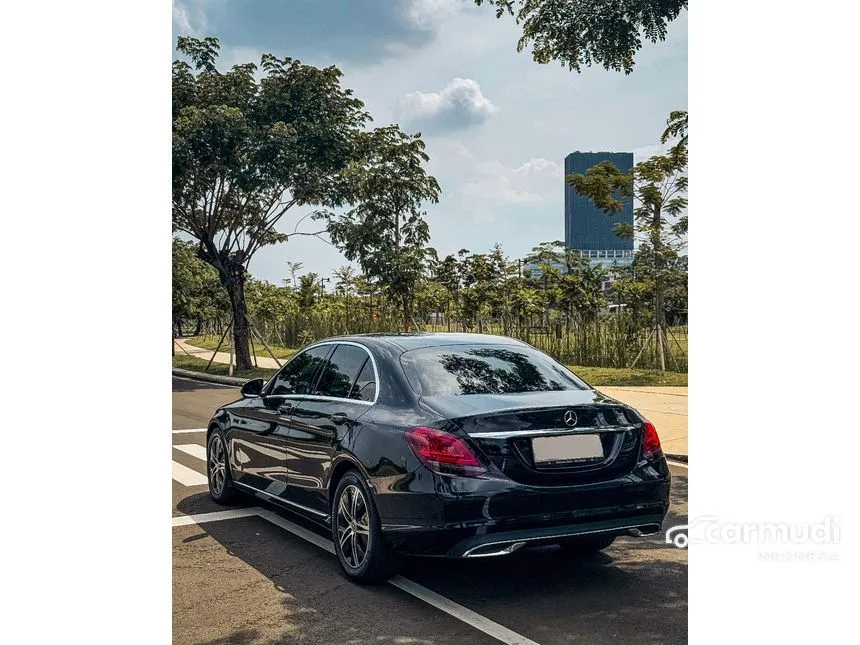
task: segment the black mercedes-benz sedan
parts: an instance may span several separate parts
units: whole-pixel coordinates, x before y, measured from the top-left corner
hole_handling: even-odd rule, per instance
[[[620,535],[644,536],[659,532],[668,507],[670,475],[654,426],[633,409],[598,392],[553,359],[525,343],[505,337],[477,334],[420,333],[348,336],[323,340],[300,351],[266,384],[259,378],[243,385],[242,399],[217,409],[207,431],[207,462],[210,493],[217,502],[228,503],[240,491],[281,505],[330,528],[337,556],[346,575],[357,582],[380,582],[394,573],[401,554],[468,558],[501,556],[529,546],[555,543],[576,552],[605,549]]]

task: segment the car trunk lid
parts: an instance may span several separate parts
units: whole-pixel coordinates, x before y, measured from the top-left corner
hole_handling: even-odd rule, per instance
[[[422,397],[422,405],[447,418],[470,437],[487,457],[508,477],[520,483],[539,486],[559,486],[599,482],[625,475],[633,470],[637,461],[641,436],[642,420],[633,410],[595,390],[567,390],[560,391],[489,395],[470,395]]]

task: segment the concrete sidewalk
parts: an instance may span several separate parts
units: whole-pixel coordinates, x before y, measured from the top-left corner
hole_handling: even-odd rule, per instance
[[[634,407],[654,424],[660,438],[663,451],[668,454],[681,455],[688,455],[688,387],[661,387],[631,386],[627,387],[597,386],[598,390],[613,398]],[[212,356],[212,350],[191,346],[181,339],[175,339],[178,345],[177,352],[183,351],[191,355],[208,361]],[[278,363],[269,356],[257,355],[257,365],[262,368],[278,369]],[[214,362],[228,365],[230,356],[228,352],[220,352],[216,354]],[[279,359],[282,365],[289,359]]]
[[[633,407],[653,423],[657,430],[663,450],[666,454],[688,455],[688,387],[642,387],[632,386],[626,387],[596,386],[598,390]]]

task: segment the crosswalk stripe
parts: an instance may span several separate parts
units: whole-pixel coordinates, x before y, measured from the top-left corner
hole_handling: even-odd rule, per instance
[[[172,522],[174,527],[218,521],[248,517],[257,516],[262,509],[255,507],[250,508],[236,509],[192,515],[186,515],[173,517]]]
[[[191,486],[206,485],[208,481],[206,476],[173,460],[172,463],[172,478],[184,486]]]
[[[184,444],[182,445],[175,445],[172,447],[197,458],[206,461],[206,450],[204,446],[197,444]]]

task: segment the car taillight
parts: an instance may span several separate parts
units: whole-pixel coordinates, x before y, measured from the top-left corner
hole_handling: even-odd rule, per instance
[[[651,422],[646,420],[643,432],[643,457],[646,459],[655,459],[659,457],[663,454],[658,435],[654,426]]]
[[[479,475],[487,471],[483,467],[465,441],[456,436],[438,429],[420,427],[407,430],[404,437],[412,450],[422,463],[434,472],[472,476]]]

